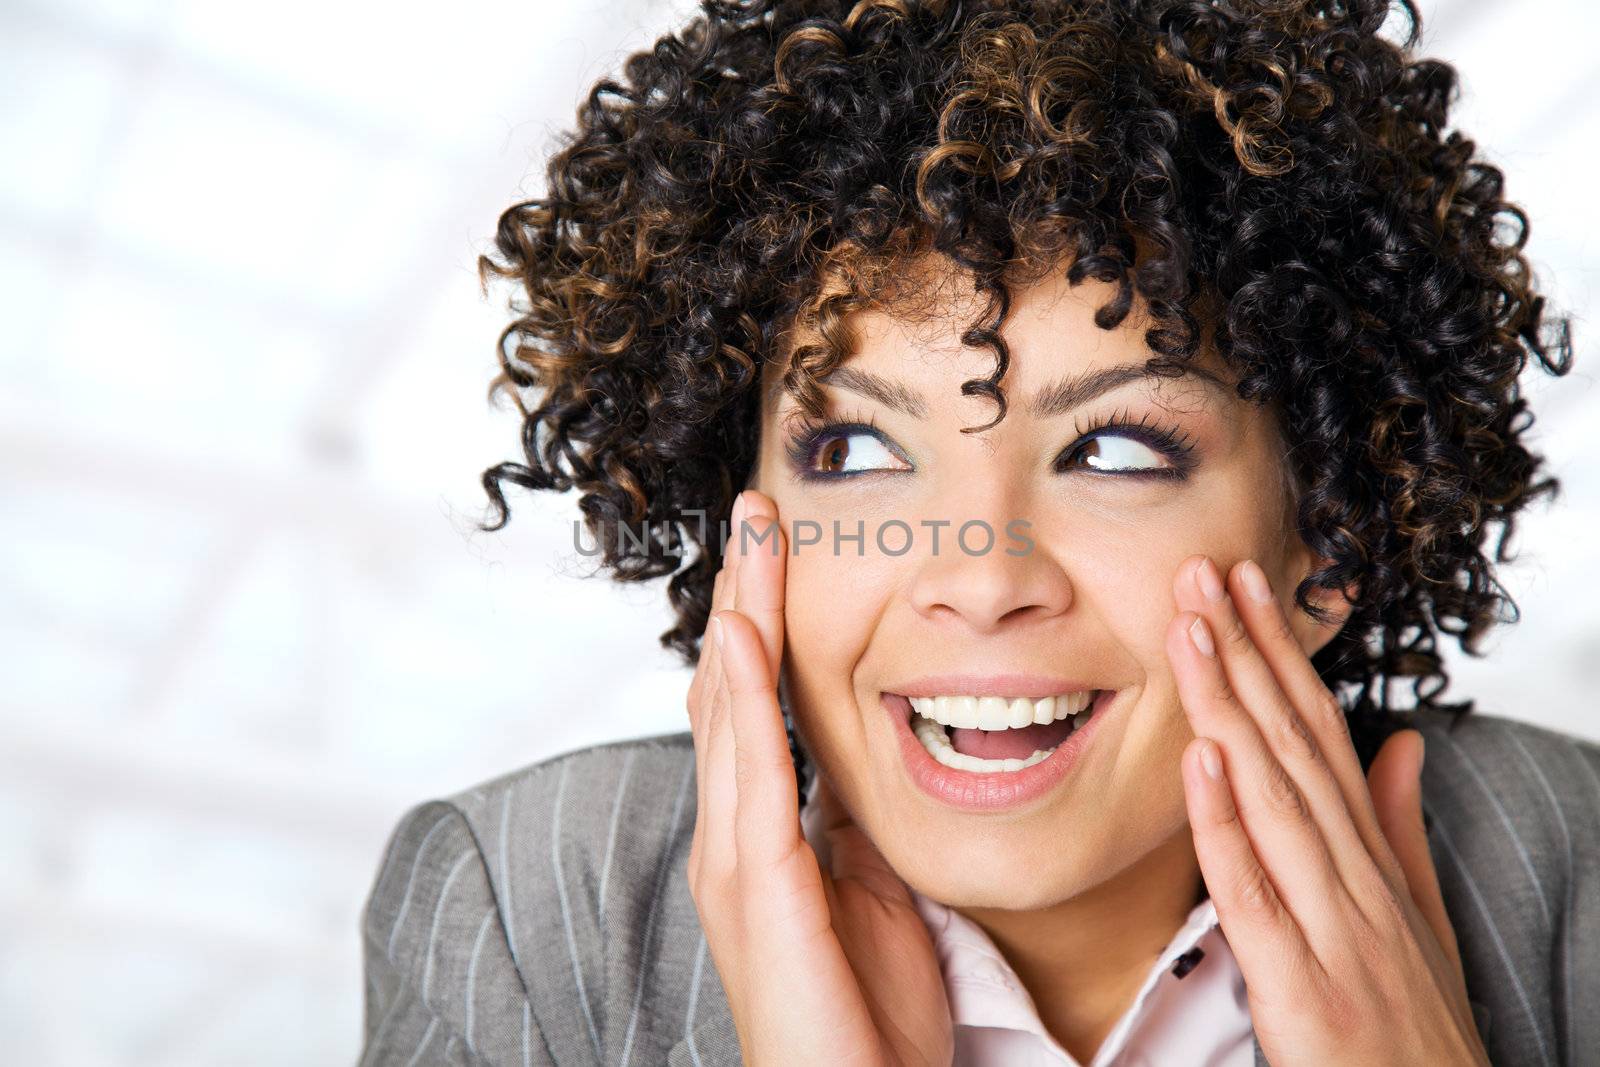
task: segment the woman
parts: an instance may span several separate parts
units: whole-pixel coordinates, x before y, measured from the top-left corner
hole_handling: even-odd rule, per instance
[[[1521,216],[1468,139],[1444,132],[1454,73],[1404,43],[1380,37],[1386,3],[705,2],[702,16],[595,87],[549,171],[549,194],[506,211],[487,271],[521,284],[497,382],[523,410],[525,459],[484,475],[504,525],[503,485],[578,490],[602,560],[626,581],[665,576],[678,621],[662,640],[695,664],[687,732],[568,752],[407,814],[392,838],[365,913],[368,1062],[1012,1064],[1581,1063],[1599,1041],[1600,886],[1600,746],[1442,702],[1441,632],[1471,651],[1509,602],[1493,576],[1518,511],[1547,491],[1517,381],[1529,358],[1564,374],[1570,345],[1528,277]]]

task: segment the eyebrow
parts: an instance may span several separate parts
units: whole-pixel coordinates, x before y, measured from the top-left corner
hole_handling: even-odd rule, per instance
[[[839,366],[821,380],[827,384],[843,388],[875,400],[889,408],[918,419],[926,418],[928,411],[926,403],[920,395],[902,384],[861,369],[847,366]]]
[[[1118,387],[1133,382],[1148,380],[1175,380],[1188,377],[1200,378],[1225,394],[1229,392],[1227,384],[1209,369],[1185,363],[1179,376],[1154,372],[1143,362],[1117,365],[1063,377],[1039,390],[1027,404],[1027,410],[1036,418],[1049,418],[1075,409]]]
[[[1141,362],[1116,365],[1065,376],[1045,386],[1032,396],[1024,407],[1035,418],[1051,418],[1082,406],[1110,391],[1132,382],[1190,377],[1201,379],[1225,393],[1229,391],[1227,383],[1208,369],[1190,364],[1182,368],[1183,373],[1176,376],[1157,373]],[[889,408],[915,418],[926,418],[928,408],[922,396],[902,384],[860,368],[841,366],[822,379],[827,384],[851,391],[875,400]]]

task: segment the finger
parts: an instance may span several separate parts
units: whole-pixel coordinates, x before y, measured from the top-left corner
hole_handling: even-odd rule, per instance
[[[689,688],[686,702],[692,731],[699,731],[701,723],[697,721],[702,694],[706,689],[710,672],[708,668],[716,654],[715,644],[709,629],[710,616],[727,605],[724,599],[727,571],[726,560],[715,576],[705,630],[702,635],[699,656]]]
[[[708,812],[705,844],[711,869],[730,880],[736,871],[738,858],[736,826],[737,798],[736,767],[736,743],[730,722],[731,696],[727,682],[725,641],[715,638],[718,629],[712,624],[714,639],[712,686],[707,704],[707,740],[706,781]],[[714,608],[711,618],[715,620],[718,612],[738,609],[739,575],[745,553],[744,540],[735,535],[725,547],[722,580],[722,603]],[[747,492],[736,495],[730,518],[734,531],[740,527],[747,504]]]
[[[1286,771],[1302,793],[1345,885],[1352,893],[1370,891],[1381,874],[1373,854],[1356,827],[1349,800],[1326,759],[1321,743],[1279,682],[1274,671],[1248,631],[1213,561],[1200,554],[1181,567],[1174,587],[1179,606],[1203,614],[1215,638],[1217,656],[1241,707],[1249,714],[1271,754]]]
[[[733,780],[733,742],[727,726],[727,690],[724,682],[722,645],[709,621],[725,608],[734,588],[727,555],[714,583],[712,605],[695,681],[690,688],[695,691],[693,719],[696,748],[697,815],[691,849],[702,872],[731,873],[735,857],[733,819],[737,796]]]
[[[1294,917],[1307,941],[1319,955],[1336,950],[1345,935],[1343,907],[1349,907],[1349,893],[1339,875],[1327,843],[1299,786],[1269,749],[1249,712],[1242,707],[1218,660],[1215,641],[1204,619],[1190,611],[1179,612],[1167,632],[1167,651],[1177,679],[1181,701],[1195,734],[1212,738],[1224,751],[1242,826],[1279,899]]]
[[[737,611],[738,573],[749,538],[744,532],[747,527],[746,512],[748,491],[742,491],[735,498],[730,517],[729,539],[724,550],[725,568],[727,572],[728,600],[723,608]]]
[[[790,859],[802,844],[796,776],[785,735],[775,687],[757,629],[740,611],[726,610],[714,617],[721,623],[726,686],[729,691],[737,793],[735,836],[740,874],[768,872]]]
[[[825,832],[850,824],[852,820],[848,812],[840,801],[829,777],[819,770],[815,777],[815,792],[811,802],[816,810],[816,824],[819,830]]]
[[[912,901],[908,888],[864,830],[856,823],[837,795],[829,779],[819,771],[814,802],[817,806],[817,825],[824,847],[818,855],[828,857],[823,869],[830,869],[834,879],[859,881],[880,898],[910,905]]]
[[[737,589],[735,608],[755,624],[763,642],[771,675],[776,678],[781,664],[784,633],[784,589],[786,558],[786,541],[779,523],[776,503],[756,490],[747,490],[739,497],[744,506],[741,557],[736,577]]]
[[[693,721],[701,704],[701,694],[715,688],[707,683],[711,673],[707,667],[718,659],[718,650],[710,630],[710,619],[716,611],[733,606],[729,602],[733,562],[724,546],[722,562],[714,578],[711,600],[707,616],[706,630],[702,634],[701,653],[689,690],[688,700],[692,727],[697,729],[702,725]],[[709,702],[704,707],[709,710]]]
[[[850,822],[826,832],[831,854],[832,876],[837,881],[853,881],[862,885],[882,901],[912,906],[913,902],[906,884],[894,870],[869,836],[856,824]]]
[[[1290,974],[1306,975],[1321,969],[1293,915],[1286,908],[1252,846],[1240,818],[1228,772],[1229,762],[1215,741],[1202,735],[1189,743],[1180,760],[1189,820],[1204,881],[1226,936],[1248,985],[1264,988],[1281,988],[1286,965]]]
[[[1453,961],[1458,972],[1462,969],[1459,946],[1444,904],[1422,817],[1420,780],[1424,745],[1421,733],[1413,728],[1395,732],[1388,738],[1373,761],[1369,774],[1370,788],[1380,825],[1401,866],[1410,895],[1447,956]]]
[[[1282,605],[1261,567],[1254,560],[1244,560],[1230,569],[1228,584],[1235,606],[1252,639],[1294,707],[1298,708],[1343,796],[1348,813],[1369,854],[1397,891],[1402,887],[1395,881],[1400,873],[1397,860],[1382,833],[1357,753],[1350,737],[1348,720],[1342,707],[1324,683],[1297,638]]]
[[[706,627],[702,633],[699,652],[694,671],[686,696],[686,709],[693,741],[697,766],[696,783],[697,802],[696,812],[705,811],[705,776],[703,769],[705,721],[709,698],[707,694],[715,687],[712,681],[713,661],[717,654],[717,648],[710,626],[710,617],[720,606],[725,567],[718,570],[714,583]],[[698,831],[694,839],[698,842]]]

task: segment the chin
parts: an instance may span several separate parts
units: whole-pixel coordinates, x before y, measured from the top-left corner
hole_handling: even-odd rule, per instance
[[[952,907],[1001,909],[1015,911],[1042,910],[1079,894],[1100,880],[1089,871],[1075,870],[1069,866],[1042,868],[1036,859],[1021,857],[997,862],[991,850],[982,863],[943,863],[923,864],[928,869],[909,872],[897,871],[906,882],[923,895]]]
[[[888,863],[905,882],[923,895],[952,906],[1032,910],[1053,906],[1103,881],[1119,856],[1106,857],[1125,847],[1092,834],[1073,833],[1074,820],[1069,813],[1039,813],[1010,822],[918,810],[903,814],[887,806],[868,832]]]

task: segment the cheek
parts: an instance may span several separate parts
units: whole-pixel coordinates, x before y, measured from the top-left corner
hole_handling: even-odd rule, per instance
[[[1075,612],[1099,625],[1118,660],[1118,678],[1139,689],[1138,710],[1127,722],[1130,733],[1124,754],[1141,753],[1136,778],[1148,783],[1152,763],[1173,764],[1191,735],[1166,649],[1168,631],[1178,607],[1173,586],[1182,563],[1193,554],[1206,554],[1225,570],[1235,561],[1251,556],[1267,564],[1282,535],[1262,522],[1258,510],[1246,508],[1229,492],[1182,500],[1169,507],[1144,510],[1134,521],[1127,512],[1080,510],[1061,519],[1047,546],[1071,579]],[[1173,787],[1173,804],[1181,807],[1181,788]]]
[[[1069,574],[1078,605],[1091,605],[1121,646],[1143,663],[1155,665],[1168,674],[1165,648],[1167,628],[1178,608],[1173,587],[1181,564],[1192,555],[1205,554],[1225,572],[1240,559],[1254,558],[1271,572],[1282,554],[1283,528],[1249,500],[1261,499],[1258,487],[1235,480],[1217,479],[1202,492],[1189,493],[1162,506],[1149,508],[1086,507],[1061,516],[1045,544]]]
[[[865,748],[872,707],[876,707],[876,694],[854,693],[851,686],[864,661],[884,643],[878,627],[895,586],[897,560],[873,556],[857,557],[850,545],[837,556],[827,543],[802,547],[798,556],[791,551],[787,561],[785,603],[785,672],[792,707],[800,732],[816,759],[847,797],[858,795],[851,782],[862,772],[859,755]]]
[[[854,544],[846,543],[836,552],[829,536],[820,543],[802,546],[797,555],[791,547],[786,566],[785,601],[786,643],[792,671],[800,670],[811,685],[825,683],[834,689],[847,686],[858,662],[870,646],[886,603],[896,585],[898,560],[877,555],[870,550],[863,556],[857,556]]]
[[[1164,632],[1176,609],[1173,593],[1173,576],[1184,558],[1196,551],[1206,551],[1192,527],[1169,518],[1131,523],[1108,523],[1091,516],[1077,515],[1062,524],[1041,547],[1052,553],[1071,584],[1074,611],[1081,617],[1096,619],[1119,652],[1147,675],[1167,673]]]

